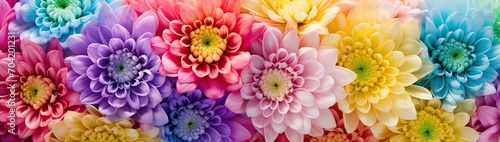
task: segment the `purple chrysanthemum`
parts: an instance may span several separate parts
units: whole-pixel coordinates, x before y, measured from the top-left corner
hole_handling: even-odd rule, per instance
[[[171,85],[170,81],[159,73],[160,59],[152,50],[150,46],[151,39],[158,26],[158,21],[156,15],[152,12],[148,12],[144,13],[138,17],[132,9],[128,6],[122,6],[113,11],[106,4],[107,8],[103,8],[102,13],[109,13],[106,15],[100,15],[106,20],[98,21],[92,21],[83,27],[82,34],[77,35],[69,39],[70,49],[76,55],[67,58],[67,63],[72,68],[68,75],[68,85],[81,94],[80,101],[85,104],[92,104],[97,105],[100,112],[112,118],[132,118],[143,124],[158,126],[164,125],[168,122],[168,118],[164,110],[159,105],[162,99],[168,97],[171,89]]]
[[[216,100],[212,100],[203,95],[203,93],[198,89],[184,93],[179,93],[174,89],[169,97],[165,99],[162,105],[168,115],[170,122],[162,127],[161,130],[163,133],[162,137],[168,142],[183,142],[187,141],[192,142],[221,142],[244,141],[250,138],[250,128],[245,127],[244,123],[249,123],[250,120],[242,117],[228,110],[224,105],[225,97]],[[171,84],[175,84],[175,80],[174,82]]]

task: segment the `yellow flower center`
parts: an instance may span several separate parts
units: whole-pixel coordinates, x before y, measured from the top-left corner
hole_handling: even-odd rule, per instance
[[[378,53],[374,53],[373,49],[368,45],[364,45],[360,42],[356,42],[352,45],[347,45],[341,48],[342,53],[339,59],[338,65],[349,69],[353,71],[357,74],[357,78],[353,82],[346,87],[352,89],[348,89],[356,92],[360,91],[365,92],[369,92],[371,88],[374,88],[373,93],[379,92],[374,87],[376,85],[384,82],[383,74],[385,70],[389,65],[388,61],[384,60],[382,55]],[[344,38],[350,38],[349,36]]]
[[[440,109],[435,109],[427,105],[425,108],[417,113],[417,119],[409,121],[407,120],[401,120],[405,124],[400,129],[406,137],[409,137],[413,141],[437,142],[445,140],[454,140],[456,135],[453,135],[453,129],[451,125],[443,121],[443,117],[444,117],[450,113]]]
[[[21,87],[22,93],[21,91],[20,97],[25,103],[30,105],[36,110],[40,109],[42,106],[49,102],[54,102],[57,97],[54,93],[56,89],[56,85],[53,83],[51,79],[43,77],[39,75],[37,76],[29,76],[26,80],[25,82],[23,78],[21,82],[23,84]]]
[[[260,88],[264,96],[271,100],[282,101],[283,101],[286,95],[292,92],[293,83],[291,77],[284,71],[280,69],[272,68],[264,70],[260,80],[259,83]]]
[[[337,128],[332,131],[327,132],[327,134],[323,135],[320,139],[316,138],[314,138],[310,139],[310,142],[351,142],[351,141],[348,137],[348,135],[344,130],[340,128]]]
[[[190,33],[191,42],[190,51],[194,58],[195,58],[200,62],[212,63],[220,60],[220,55],[221,57],[226,49],[227,40],[222,38],[219,34],[219,30],[217,27],[202,25],[201,27],[195,30]]]
[[[102,125],[104,126],[100,126],[96,127],[93,129],[86,130],[82,135],[82,139],[83,141],[100,142],[109,142],[115,140],[121,140],[123,136],[122,135],[124,130],[118,127],[106,125]]]

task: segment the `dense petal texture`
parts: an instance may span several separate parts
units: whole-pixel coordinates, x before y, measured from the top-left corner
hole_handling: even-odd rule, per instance
[[[72,46],[70,46],[71,51],[77,55],[66,58],[67,63],[71,68],[68,77],[68,85],[76,91],[81,94],[80,101],[85,104],[98,105],[98,109],[105,115],[121,118],[132,118],[142,124],[147,124],[157,126],[161,126],[168,122],[167,116],[159,104],[161,100],[169,96],[172,85],[167,77],[161,75],[159,71],[160,61],[160,57],[153,53],[150,44],[158,23],[156,14],[152,12],[147,12],[137,16],[130,6],[122,6],[116,9],[112,9],[105,3],[101,11],[109,14],[105,15],[106,19],[92,21],[83,27],[82,33],[70,38],[68,41]]]
[[[149,130],[144,130],[138,127],[133,120],[122,118],[116,121],[112,121],[98,112],[97,108],[87,107],[89,112],[80,113],[72,111],[67,112],[63,121],[52,123],[49,126],[51,130],[48,134],[44,136],[46,142],[52,142],[84,141],[98,142],[96,141],[104,141],[139,142],[137,141],[146,142],[163,142],[157,135],[159,134],[159,129],[155,127]]]
[[[9,35],[13,38],[13,33],[9,33],[8,26],[11,21],[15,19],[15,14],[14,9],[11,9],[11,5],[9,5],[9,2],[4,0],[0,0],[0,52],[7,52],[8,47],[9,43],[8,44],[9,39]],[[13,41],[13,39],[12,38],[11,41]],[[13,45],[12,43],[10,44]]]
[[[16,19],[9,25],[9,29],[14,32],[15,32],[16,36],[22,39],[26,38],[31,40],[40,45],[45,45],[56,37],[61,43],[64,48],[68,48],[67,39],[71,36],[80,33],[85,23],[97,18],[99,12],[99,8],[104,1],[105,0],[22,0],[15,5],[14,9],[16,12]]]
[[[402,22],[409,19],[415,19],[419,21],[420,21],[425,9],[420,9],[421,5],[421,3],[422,5],[424,0],[377,0],[377,9],[378,11],[384,13],[380,16],[385,16],[393,18],[397,18]]]
[[[66,86],[66,77],[68,70],[63,61],[63,52],[58,40],[56,39],[51,41],[46,51],[45,51],[37,44],[29,40],[22,40],[19,48],[20,52],[11,53],[0,60],[0,72],[2,72],[0,84],[0,102],[2,102],[0,106],[0,113],[13,116],[15,118],[1,117],[0,123],[15,123],[15,132],[20,138],[25,140],[30,139],[36,142],[43,141],[43,137],[48,131],[48,124],[51,122],[58,122],[62,120],[65,113],[69,111],[84,111],[78,99],[79,94]]]
[[[157,36],[153,39],[152,44],[153,49],[161,58],[160,72],[169,77],[178,77],[177,86],[177,91],[182,92],[187,92],[199,87],[208,98],[215,99],[222,97],[226,90],[233,91],[241,88],[242,84],[240,77],[240,73],[250,62],[250,55],[248,52],[249,45],[259,36],[263,29],[263,26],[255,26],[253,17],[247,14],[243,14],[239,12],[240,6],[239,0],[205,0],[201,1],[193,0],[166,0],[156,11],[158,14],[160,22],[160,28]],[[150,9],[155,9],[154,5]]]
[[[459,110],[455,110],[450,112],[445,110],[441,107],[441,101],[438,99],[433,99],[429,101],[416,99],[412,99],[417,113],[417,119],[413,120],[400,119],[397,126],[393,127],[388,127],[378,123],[371,127],[371,129],[377,139],[384,141],[412,142],[415,141],[437,141],[472,142],[478,140],[479,134],[471,128],[465,125],[470,121],[470,113]],[[458,105],[465,105],[464,108],[475,108],[474,103],[461,103]],[[466,101],[470,101],[475,102],[471,98]]]
[[[422,31],[419,39],[425,44],[426,50],[421,56],[433,63],[434,67],[433,71],[416,83],[422,85],[429,87],[436,98],[442,99],[444,109],[451,110],[455,107],[457,103],[465,99],[494,93],[496,90],[493,83],[498,74],[495,70],[500,67],[500,46],[493,44],[493,24],[496,17],[490,9],[484,9],[470,8],[470,0],[466,0],[455,3],[450,3],[444,0],[429,0],[425,3],[431,11],[424,15],[422,23]],[[450,9],[457,9],[457,11]]]
[[[339,108],[344,113],[344,117],[349,119],[344,119],[345,126],[348,133],[353,132],[357,127],[359,119],[365,125],[370,126],[378,122],[390,126],[395,126],[400,118],[411,119],[415,119],[416,115],[410,97],[415,97],[423,99],[431,99],[430,91],[420,86],[413,85],[413,83],[431,71],[432,65],[427,61],[421,59],[417,54],[423,49],[422,45],[418,42],[419,29],[418,22],[413,19],[409,19],[402,23],[396,19],[390,19],[368,20],[377,16],[376,6],[366,1],[362,1],[358,6],[354,7],[346,17],[342,14],[338,16],[341,23],[347,23],[347,25],[340,27],[340,31],[329,35],[323,39],[322,44],[336,47],[339,51],[338,61],[337,65],[348,68],[357,74],[357,78],[351,83],[344,88],[347,93],[347,98],[339,101]]]
[[[185,93],[178,93],[175,89],[173,92],[168,98],[163,101],[162,106],[170,119],[169,123],[161,127],[162,134],[159,134],[168,142],[179,142],[183,141],[196,142],[241,142],[250,139],[250,129],[244,124],[249,124],[250,120],[245,118],[241,115],[237,115],[224,106],[224,102],[226,101],[225,97],[215,100],[210,99],[203,95],[200,89],[196,89]]]
[[[323,133],[313,133],[313,130],[330,129],[335,127],[332,114],[328,108],[346,97],[346,92],[341,88],[353,80],[356,76],[353,72],[345,68],[335,66],[335,62],[337,57],[337,51],[331,47],[326,47],[323,49],[319,49],[319,35],[315,33],[308,34],[299,38],[295,30],[288,31],[284,36],[277,28],[268,28],[259,43],[254,44],[250,50],[252,54],[250,68],[242,72],[243,88],[239,91],[234,91],[229,96],[226,105],[230,110],[241,113],[245,112],[251,118],[254,125],[264,136],[266,141],[273,141],[277,137],[279,133],[285,133],[288,139],[292,141],[303,141],[305,133],[315,136],[319,136]]]
[[[500,137],[499,130],[500,132],[500,103],[498,103],[500,96],[498,91],[490,95],[481,96],[476,99],[476,104],[477,110],[473,115],[471,120],[473,128],[480,133],[480,138],[479,136],[478,142],[482,142],[497,141]],[[499,86],[500,80],[498,77],[495,83],[497,90],[500,90]]]
[[[370,129],[371,128],[364,125],[358,125],[358,126],[355,131],[351,133],[347,133],[344,126],[344,120],[342,110],[338,109],[338,105],[333,105],[330,109],[334,117],[336,124],[337,122],[337,127],[333,129],[325,130],[323,135],[318,137],[306,137],[305,141],[314,142],[376,142],[377,140],[373,135],[373,134]],[[324,120],[327,121],[332,121],[330,120]]]
[[[288,30],[297,30],[299,34],[305,34],[309,32],[316,32],[319,34],[325,35],[329,33],[327,26],[335,17],[338,12],[345,11],[355,5],[355,2],[350,0],[294,0],[290,1],[260,0],[242,0],[242,7],[247,11],[254,16],[256,20],[267,23],[283,31]]]

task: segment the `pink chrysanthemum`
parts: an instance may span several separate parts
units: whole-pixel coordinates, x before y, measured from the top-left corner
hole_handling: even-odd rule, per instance
[[[419,8],[423,2],[423,0],[377,0],[377,8],[378,10],[381,14],[381,16],[388,16],[385,18],[397,18],[401,21],[404,21],[411,18],[416,19],[419,21],[423,15],[424,11]]]
[[[0,105],[0,112],[9,112],[11,107],[15,107],[15,114],[17,118],[16,122],[20,122],[15,130],[19,137],[23,139],[31,137],[33,141],[38,142],[43,141],[45,135],[49,130],[47,126],[51,122],[59,122],[67,111],[82,111],[84,110],[79,101],[79,95],[72,90],[66,87],[66,76],[68,71],[63,60],[63,50],[57,39],[54,39],[49,45],[46,53],[38,44],[28,40],[21,40],[20,53],[16,54],[15,58],[1,60],[0,65],[0,72],[5,73],[12,73],[13,77],[10,75],[0,75],[0,97],[0,102],[9,102],[11,90],[8,88],[11,84],[15,85],[14,103],[4,104]],[[15,68],[6,68],[11,60],[15,63]],[[8,123],[10,121],[2,118],[0,122]],[[8,70],[14,69],[14,72]]]
[[[472,125],[474,129],[480,133],[479,137],[478,142],[488,142],[500,140],[500,100],[500,77],[496,77],[498,78],[494,82],[497,88],[497,92],[489,95],[482,96],[477,98],[476,101],[477,110],[473,115],[471,119]]]
[[[4,0],[0,0],[0,52],[6,52],[8,47],[8,26],[11,20],[15,19],[15,13],[13,9],[11,8],[15,1],[11,0],[6,1]]]
[[[306,141],[313,142],[375,142],[377,141],[373,134],[368,126],[364,125],[358,125],[354,132],[350,133],[347,132],[344,126],[343,113],[338,107],[339,106],[335,105],[330,108],[330,109],[335,119],[333,120],[337,123],[337,127],[333,129],[327,130],[326,129],[324,135],[318,137],[306,137]]]
[[[160,72],[169,77],[178,77],[177,88],[179,92],[185,92],[193,90],[199,86],[206,96],[212,99],[216,99],[222,97],[225,90],[233,91],[241,88],[242,84],[240,77],[240,73],[250,62],[250,55],[247,51],[249,46],[263,28],[254,26],[254,20],[252,16],[240,13],[240,0],[168,0],[163,2],[165,4],[158,8],[157,12],[159,16],[160,23],[169,26],[163,32],[163,34],[154,38],[152,42],[153,51],[160,55],[162,61]]]
[[[244,84],[241,91],[235,91],[230,94],[226,102],[226,106],[234,112],[242,113],[245,112],[252,120],[252,122],[258,131],[264,135],[266,141],[272,141],[276,139],[279,133],[284,133],[290,141],[304,141],[304,134],[308,134],[314,136],[319,136],[323,135],[323,128],[334,128],[336,125],[332,114],[328,108],[346,97],[346,93],[342,87],[355,79],[356,75],[351,71],[345,68],[335,66],[338,58],[337,54],[337,50],[330,47],[319,48],[319,35],[314,32],[306,34],[299,39],[297,32],[293,30],[284,35],[277,28],[270,28],[266,30],[260,43],[254,44],[250,50],[252,54],[249,69],[242,71],[242,79]]]

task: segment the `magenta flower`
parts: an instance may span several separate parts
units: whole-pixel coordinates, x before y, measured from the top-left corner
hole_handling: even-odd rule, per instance
[[[0,0],[0,52],[6,52],[8,47],[8,26],[10,22],[14,19],[15,19],[15,14],[14,9],[11,8],[12,6],[15,1],[10,0],[6,1],[4,0]]]
[[[132,118],[143,124],[158,126],[165,125],[168,121],[168,116],[159,104],[162,100],[170,95],[171,85],[167,78],[159,73],[160,61],[159,56],[153,53],[150,45],[153,34],[156,30],[158,21],[154,12],[147,12],[137,16],[130,6],[122,6],[113,10],[105,3],[100,13],[108,13],[100,16],[107,17],[101,21],[92,21],[83,27],[82,34],[78,34],[70,38],[68,41],[71,51],[77,55],[66,58],[71,68],[68,77],[68,85],[76,91],[81,94],[80,101],[85,104],[98,105],[99,111],[109,117],[120,118]]]
[[[84,109],[81,105],[78,99],[80,95],[71,89],[66,87],[66,77],[68,70],[63,61],[63,52],[59,40],[55,39],[50,42],[46,52],[37,44],[29,40],[22,40],[20,48],[21,53],[16,54],[15,63],[14,81],[12,82],[10,76],[2,75],[0,79],[0,96],[10,96],[11,91],[7,89],[10,84],[15,84],[15,92],[19,93],[14,95],[15,99],[16,116],[20,122],[16,130],[19,137],[23,139],[31,137],[36,142],[43,141],[45,135],[49,130],[47,126],[51,122],[59,122],[67,111],[83,111]],[[0,64],[0,72],[5,73],[9,72],[6,63],[4,58]],[[4,105],[4,103],[0,107],[0,112],[8,112],[12,105]],[[0,102],[5,102],[9,101],[10,97],[0,97]],[[0,122],[8,123],[8,120],[1,118]]]
[[[479,137],[478,142],[489,142],[496,141],[500,140],[500,133],[498,133],[500,130],[500,78],[497,78],[494,83],[495,83],[497,92],[493,94],[479,97],[476,99],[476,103],[477,109],[472,118],[471,122],[474,129],[480,133]]]
[[[232,92],[228,97],[225,105],[234,112],[241,113],[245,112],[251,118],[254,125],[264,136],[267,141],[272,141],[276,139],[279,133],[284,133],[289,140],[298,141],[303,141],[305,133],[314,136],[323,136],[323,128],[330,129],[335,127],[334,117],[328,108],[346,97],[346,91],[341,87],[353,81],[356,77],[355,73],[345,68],[335,66],[338,57],[337,50],[330,47],[325,47],[319,48],[319,35],[316,33],[310,33],[303,36],[299,39],[296,31],[290,31],[284,35],[276,28],[270,28],[266,30],[260,43],[254,44],[250,50],[252,54],[250,67],[242,72],[242,79],[244,84],[241,90]]]
[[[160,56],[162,61],[160,71],[163,74],[170,77],[178,77],[177,88],[180,93],[191,91],[199,87],[208,98],[215,99],[222,97],[226,90],[232,91],[240,89],[242,85],[240,77],[240,73],[250,62],[250,54],[247,52],[250,45],[263,29],[254,26],[254,20],[252,16],[240,13],[240,0],[168,0],[157,10],[160,21],[160,25],[168,25],[168,28],[163,31],[163,35],[155,37],[152,42],[153,49]]]

